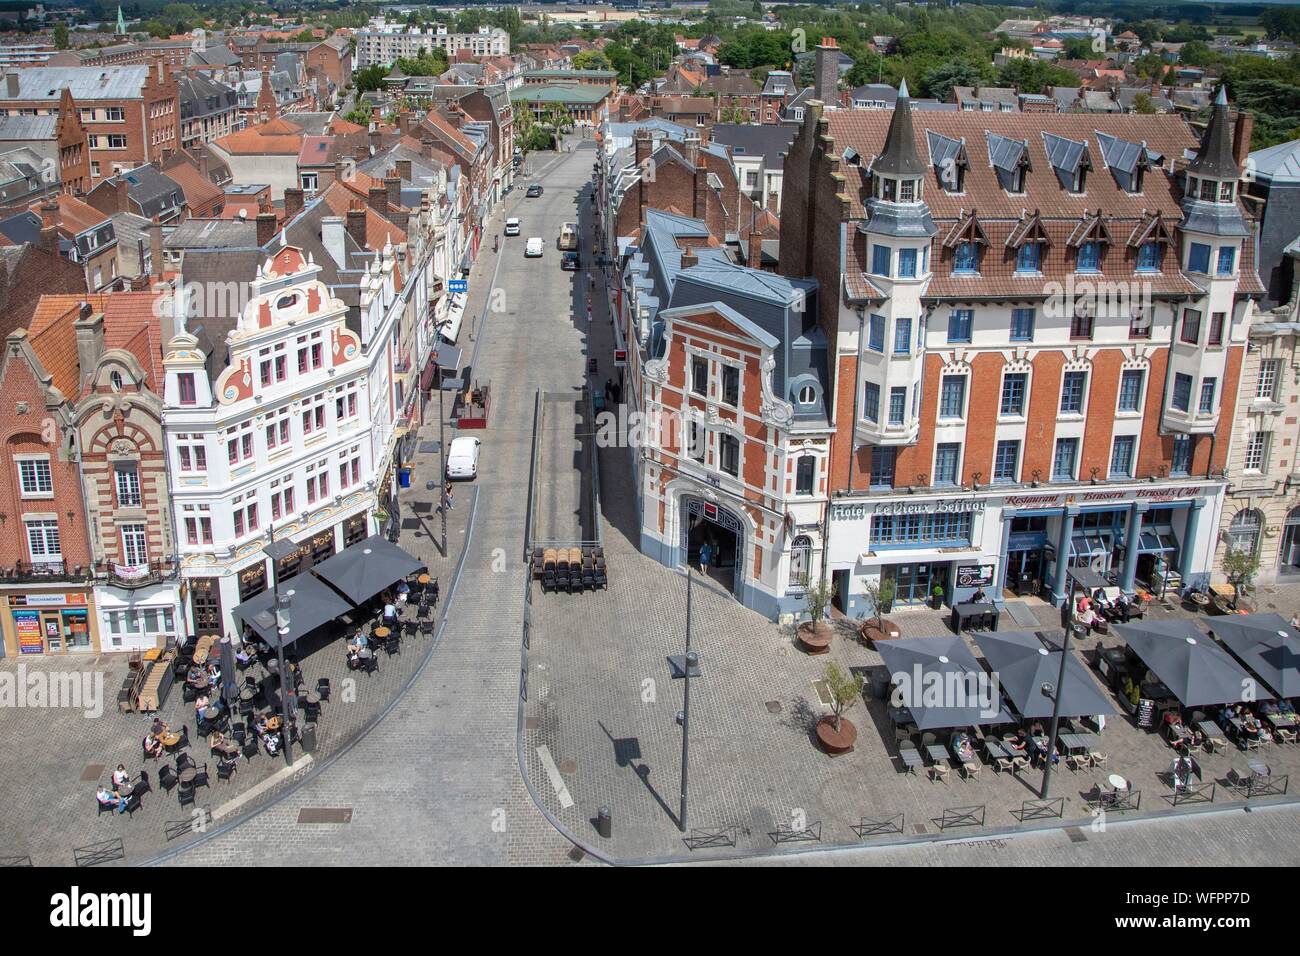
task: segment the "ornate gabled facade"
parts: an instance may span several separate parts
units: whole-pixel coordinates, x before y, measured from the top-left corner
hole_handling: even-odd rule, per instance
[[[698,565],[701,546],[712,548],[709,575],[747,606],[776,619],[802,608],[807,582],[816,578],[822,547],[829,474],[827,342],[813,321],[816,285],[732,263],[702,221],[650,209],[638,242],[623,258],[616,337],[629,351],[620,404],[597,428],[617,430],[630,451],[639,491],[642,550],[669,566]]]
[[[270,559],[263,553],[271,532],[300,546],[275,569],[279,580],[286,580],[371,533],[377,491],[367,363],[360,337],[347,324],[347,309],[319,279],[320,266],[294,246],[283,246],[262,264],[237,324],[226,336],[227,364],[212,380],[198,339],[183,328],[167,345],[164,361],[167,454],[173,478],[173,522],[177,530],[182,576],[190,596],[186,613],[192,635],[236,633],[232,609],[269,587]]]
[[[863,613],[866,581],[891,581],[897,602],[963,599],[980,586],[999,599],[1031,594],[1063,600],[1071,567],[1092,567],[1126,589],[1159,593],[1210,578],[1242,355],[1260,286],[1235,184],[1248,143],[1249,123],[1233,123],[1222,99],[1200,144],[1177,117],[913,112],[904,90],[894,111],[827,111],[813,101],[787,158],[780,259],[783,275],[815,277],[821,287],[819,324],[835,346],[831,411],[835,428],[827,571],[844,612]]]

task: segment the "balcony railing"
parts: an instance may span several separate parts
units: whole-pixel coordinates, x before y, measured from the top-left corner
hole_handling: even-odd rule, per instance
[[[14,563],[0,562],[0,582],[10,583],[15,582],[61,580],[85,580],[90,577],[89,569],[81,565],[70,565],[61,559],[56,561],[38,562],[19,561]]]
[[[145,564],[135,565],[124,565],[113,562],[100,561],[95,564],[95,576],[111,586],[126,589],[136,589],[160,583],[165,580],[174,577],[176,573],[176,563],[174,559],[153,559]]]
[[[398,374],[404,374],[410,371],[411,367],[411,357],[409,352],[396,359],[394,363],[394,371]]]

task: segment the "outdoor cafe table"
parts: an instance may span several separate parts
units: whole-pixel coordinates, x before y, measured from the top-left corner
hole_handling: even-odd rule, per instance
[[[947,747],[942,744],[934,743],[932,744],[927,744],[925,748],[932,762],[940,765],[949,759],[949,753]]]
[[[954,632],[959,633],[970,627],[982,627],[988,630],[996,630],[1000,614],[996,605],[986,602],[967,602],[953,605],[951,622]]]
[[[167,732],[158,738],[164,747],[172,747],[179,743],[182,739],[181,735],[175,732]]]
[[[281,716],[277,715],[268,718],[266,724],[266,729],[271,732],[279,731],[282,721]]]
[[[1060,734],[1059,739],[1069,752],[1081,751],[1087,751],[1094,747],[1099,746],[1100,740],[1096,735],[1085,733],[1077,734]]]
[[[991,758],[997,759],[999,758],[1010,759],[1016,755],[1002,742],[994,738],[985,737],[983,741],[986,750]]]
[[[1285,729],[1294,727],[1297,723],[1292,716],[1279,713],[1271,713],[1262,715],[1275,729],[1280,728]]]
[[[178,779],[181,784],[188,784],[194,781],[197,776],[197,769],[193,767],[187,767],[178,773]]]
[[[1202,720],[1197,723],[1198,728],[1202,734],[1211,739],[1217,738],[1222,739],[1223,730],[1213,720]]]
[[[375,638],[380,639],[385,639],[390,636],[391,630],[385,626],[380,626],[375,628],[374,633]]]

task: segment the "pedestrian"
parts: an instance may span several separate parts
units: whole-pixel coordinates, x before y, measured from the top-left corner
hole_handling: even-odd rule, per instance
[[[699,554],[699,558],[702,572],[707,574],[709,565],[712,557],[712,547],[707,541],[700,546]]]
[[[617,383],[612,383],[613,403],[616,405],[620,403],[621,399],[621,385]]]
[[[431,601],[434,608],[438,607],[437,606],[440,594],[440,589],[438,579],[435,578],[432,583],[431,590]]]
[[[451,483],[447,482],[444,490],[442,503],[444,511],[449,511],[453,510],[454,503],[453,496],[453,488]]]
[[[607,378],[604,387],[604,397],[607,403],[613,400],[613,385],[612,380]]]

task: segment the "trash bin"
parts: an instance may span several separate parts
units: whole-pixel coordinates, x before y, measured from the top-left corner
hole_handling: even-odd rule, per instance
[[[600,807],[598,811],[597,820],[597,831],[600,836],[607,839],[611,837],[612,833],[612,816],[609,807]]]
[[[304,726],[301,732],[300,741],[300,745],[302,752],[309,754],[313,754],[317,746],[317,738],[315,725],[309,723]]]

